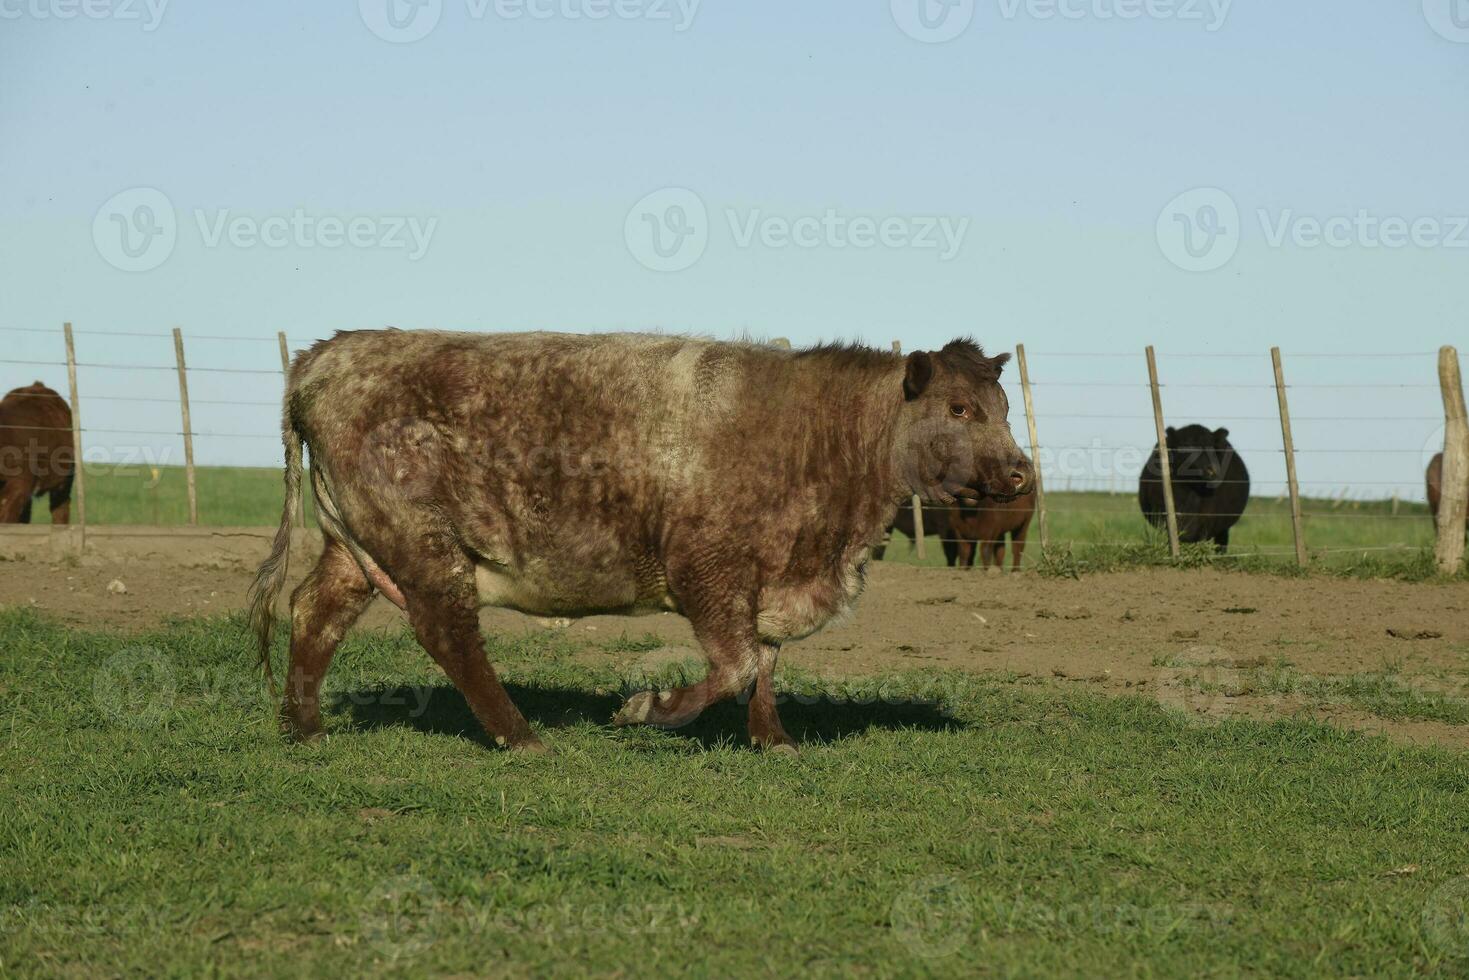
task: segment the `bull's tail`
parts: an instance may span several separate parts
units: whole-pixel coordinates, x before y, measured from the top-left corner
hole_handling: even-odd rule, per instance
[[[270,652],[275,623],[275,604],[284,584],[288,569],[293,519],[301,504],[301,481],[303,465],[303,441],[293,421],[288,390],[282,421],[282,436],[285,453],[285,472],[284,476],[285,498],[281,521],[276,533],[270,554],[261,564],[248,595],[249,622],[259,644],[261,663],[273,698],[279,695],[272,671]]]

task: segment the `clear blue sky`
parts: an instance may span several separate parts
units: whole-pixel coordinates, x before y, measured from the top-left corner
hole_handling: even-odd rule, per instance
[[[656,329],[933,346],[964,332],[997,350],[1027,344],[1045,444],[1151,447],[1151,422],[1149,406],[1144,387],[1075,387],[1061,382],[1142,383],[1144,344],[1158,345],[1170,422],[1228,424],[1267,493],[1281,476],[1272,391],[1195,384],[1269,384],[1268,347],[1282,346],[1293,384],[1412,383],[1420,388],[1298,389],[1292,407],[1302,418],[1392,415],[1396,422],[1301,422],[1302,476],[1319,487],[1421,493],[1422,450],[1437,430],[1432,350],[1469,339],[1469,233],[1454,223],[1469,207],[1469,0],[1429,0],[1211,4],[1198,0],[1132,0],[1063,0],[1064,17],[1044,0],[964,0],[948,13],[970,22],[943,44],[912,38],[912,1],[699,3],[627,0],[601,20],[597,0],[430,0],[421,10],[397,0],[398,23],[433,29],[411,44],[385,41],[384,0],[165,5],[158,20],[142,0],[92,0],[94,14],[61,19],[69,0],[0,0],[0,329],[77,326],[82,361],[170,365],[171,340],[100,333],[185,333],[261,337],[257,342],[192,341],[193,366],[274,369],[276,329],[300,344],[338,329],[385,325],[478,329]],[[637,201],[662,188],[688,188],[703,207],[704,250],[682,271],[654,271],[639,262]],[[372,243],[402,217],[431,230],[426,249],[326,245],[291,233],[284,248],[211,239],[221,220],[283,223],[299,211],[307,220],[367,218]],[[100,398],[173,398],[171,374],[84,369],[83,418],[92,429],[175,429],[168,405]],[[171,251],[147,272],[117,269],[105,202],[139,186],[161,191],[176,231]],[[270,463],[279,458],[269,406],[198,408],[196,428],[264,437],[200,439],[201,461]],[[1193,199],[1180,217],[1164,210],[1182,191],[1222,190],[1240,217],[1223,214],[1227,261],[1212,271],[1185,271],[1166,233],[1212,218]],[[1298,220],[1354,216],[1425,224],[1425,244],[1374,248],[1355,225],[1336,247],[1297,243]],[[894,221],[899,244],[861,247],[843,232],[818,232],[811,248],[780,243],[780,226],[827,214]],[[194,398],[272,402],[280,393],[277,376],[197,374]],[[52,335],[0,332],[0,360],[55,360],[61,347]],[[954,255],[904,244],[930,218],[967,225]],[[88,445],[141,445],[179,462],[176,439],[97,432]],[[0,364],[0,386],[65,379],[54,367]],[[1106,464],[1072,463],[1073,480],[1107,481]],[[1419,357],[1305,358],[1292,353],[1418,353]],[[1256,352],[1255,358],[1183,358],[1208,352]]]

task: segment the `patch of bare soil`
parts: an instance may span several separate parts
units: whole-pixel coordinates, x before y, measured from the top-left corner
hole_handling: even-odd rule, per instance
[[[1201,570],[1141,570],[1067,580],[873,563],[868,588],[851,619],[783,650],[785,662],[831,677],[923,668],[961,669],[1149,695],[1199,717],[1308,715],[1413,741],[1469,746],[1469,726],[1445,720],[1469,699],[1469,586],[1346,580],[1324,577],[1296,579]],[[241,560],[187,565],[165,551],[146,558],[0,561],[0,605],[32,606],[65,623],[133,631],[151,627],[165,617],[221,614],[242,608],[254,565]],[[633,618],[591,617],[556,626],[507,610],[484,610],[481,622],[490,630],[513,632],[557,627],[591,644],[652,633],[665,647],[647,654],[584,653],[646,664],[698,654],[688,622],[672,613]],[[1437,711],[1373,712],[1369,694],[1373,683],[1451,707]],[[391,627],[403,622],[399,610],[379,598],[362,618],[361,627]],[[295,561],[292,582],[305,574],[309,561]]]

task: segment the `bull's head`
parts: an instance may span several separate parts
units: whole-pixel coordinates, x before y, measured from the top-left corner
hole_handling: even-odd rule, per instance
[[[1225,428],[1211,430],[1201,425],[1191,425],[1180,428],[1169,427],[1166,432],[1169,455],[1170,473],[1174,484],[1187,484],[1200,493],[1213,493],[1224,483],[1234,452],[1228,439],[1229,431]]]
[[[1009,500],[1033,490],[1035,471],[1014,440],[1008,420],[1009,401],[998,380],[1009,354],[988,358],[972,340],[955,340],[936,353],[914,351],[906,360],[896,446],[898,471],[909,488],[928,502],[950,504],[958,498]]]

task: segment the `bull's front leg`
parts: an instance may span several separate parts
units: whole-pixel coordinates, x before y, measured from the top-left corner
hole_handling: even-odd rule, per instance
[[[30,501],[33,488],[33,480],[23,471],[6,473],[7,467],[0,466],[0,523],[29,523],[30,515]]]
[[[756,680],[760,659],[758,642],[753,637],[753,623],[748,637],[714,636],[695,628],[708,659],[708,672],[705,678],[694,684],[665,691],[642,691],[631,696],[613,719],[614,725],[646,724],[667,728],[677,728],[691,723],[710,705],[742,693]]]
[[[777,647],[759,643],[752,589],[738,591],[739,598],[727,598],[732,590],[725,586],[723,600],[711,601],[698,593],[685,591],[685,610],[710,664],[705,678],[694,684],[662,692],[645,691],[632,695],[613,719],[614,725],[646,724],[666,728],[677,728],[691,723],[710,705],[740,694],[754,686],[749,709],[749,731],[752,743],[759,747],[794,751],[794,743],[781,727],[774,699],[773,678]]]

